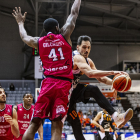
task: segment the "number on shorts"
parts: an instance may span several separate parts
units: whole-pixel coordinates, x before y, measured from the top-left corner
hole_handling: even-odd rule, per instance
[[[55,50],[55,48],[53,48],[53,50],[52,48],[48,57],[51,59],[53,59],[53,61],[57,61],[58,60]],[[60,54],[60,60],[61,60],[65,59],[63,55],[62,48],[60,48],[62,47],[58,48],[58,50]]]
[[[77,116],[77,114],[75,110],[73,110],[72,113],[69,113],[70,115],[73,119],[74,120]]]

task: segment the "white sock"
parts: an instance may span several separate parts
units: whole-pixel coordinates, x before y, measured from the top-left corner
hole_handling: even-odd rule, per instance
[[[115,120],[117,118],[118,114],[119,113],[115,112],[112,114],[112,118]]]

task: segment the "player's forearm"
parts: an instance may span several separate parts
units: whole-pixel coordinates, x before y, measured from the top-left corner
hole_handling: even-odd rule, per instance
[[[90,70],[86,75],[90,78],[98,78],[111,75],[114,75],[114,72],[112,71],[108,71],[94,70]]]
[[[11,125],[11,130],[13,135],[17,138],[21,135],[20,134],[18,126],[16,124],[12,124],[14,125]]]
[[[23,42],[26,43],[27,43],[25,39],[27,36],[28,36],[26,31],[24,27],[24,23],[20,22],[22,23],[17,24],[19,25],[19,30],[20,36]]]
[[[112,85],[112,79],[111,79],[107,77],[100,77],[102,78],[97,78],[98,81],[107,85]]]
[[[97,127],[101,127],[100,126],[97,122],[93,120],[92,123],[93,124]]]
[[[81,0],[75,0],[72,6],[71,10],[71,14],[76,15],[78,16],[81,3]]]

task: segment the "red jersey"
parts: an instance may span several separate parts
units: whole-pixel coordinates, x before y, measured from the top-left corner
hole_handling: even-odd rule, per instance
[[[4,114],[6,114],[12,117],[12,111],[13,113],[12,106],[13,105],[10,105],[6,104],[4,109],[2,110],[0,110],[0,140],[13,140],[13,135],[11,131],[11,127],[9,123],[5,121]]]
[[[31,105],[31,108],[28,110],[23,107],[23,104],[19,104],[17,105],[17,109],[18,123],[21,136],[22,135],[23,135],[28,127],[33,113],[34,105]]]
[[[73,79],[72,66],[72,48],[64,38],[61,34],[58,34],[48,33],[47,36],[41,37],[39,40],[39,54],[43,65],[44,71],[44,75],[47,76],[62,77],[70,79]]]

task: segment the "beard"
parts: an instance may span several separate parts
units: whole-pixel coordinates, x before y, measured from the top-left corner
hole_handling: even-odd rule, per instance
[[[4,101],[0,100],[0,103],[6,103],[6,101]]]

